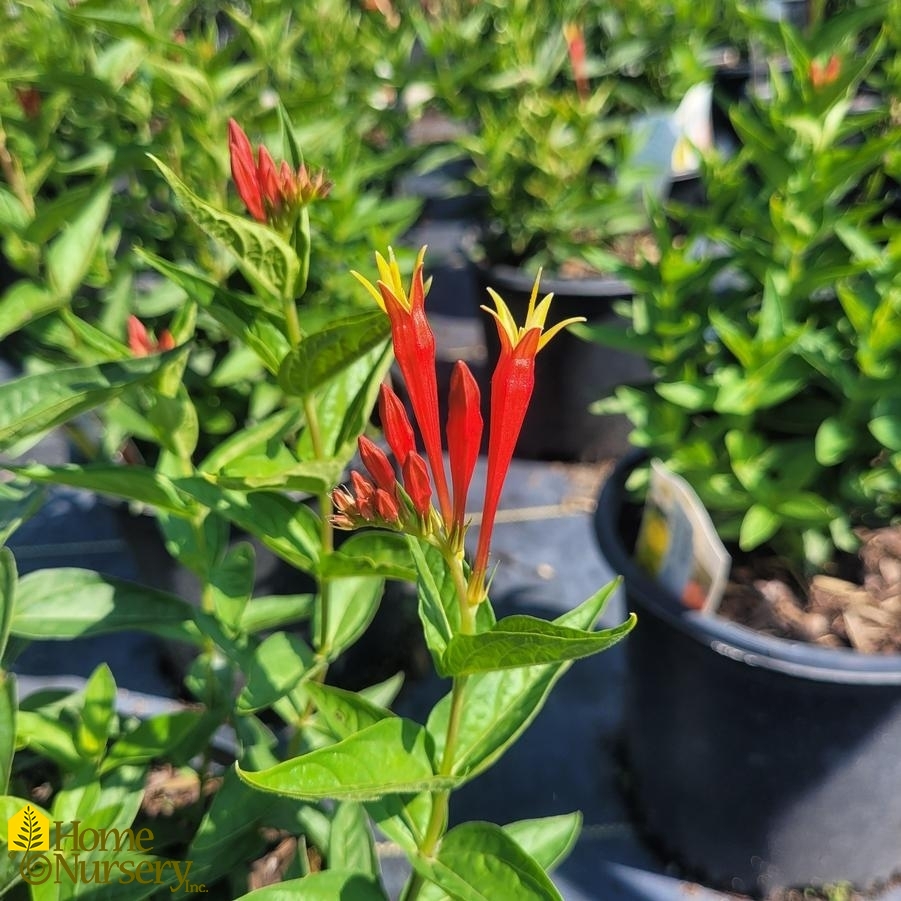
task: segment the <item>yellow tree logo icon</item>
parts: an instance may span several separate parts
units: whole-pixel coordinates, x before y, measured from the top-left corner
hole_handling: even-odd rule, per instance
[[[51,864],[46,855],[34,852],[49,851],[50,826],[48,818],[30,805],[26,806],[7,821],[9,853],[11,857],[17,853],[26,854],[19,867],[23,880],[32,885],[40,885],[51,875]]]
[[[8,820],[8,839],[11,852],[49,851],[49,820],[30,805],[26,805],[16,814]]]

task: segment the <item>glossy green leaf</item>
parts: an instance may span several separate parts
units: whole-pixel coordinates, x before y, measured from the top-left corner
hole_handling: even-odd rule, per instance
[[[190,516],[197,506],[179,493],[167,477],[146,466],[102,463],[90,463],[82,465],[68,464],[57,466],[51,466],[35,463],[22,466],[8,466],[10,470],[32,481],[44,483],[65,485],[142,503],[183,516]]]
[[[315,393],[315,397],[323,454],[346,464],[356,454],[358,437],[369,424],[380,386],[393,360],[393,352],[390,342],[384,342],[350,365]],[[309,429],[301,435],[298,454],[302,460],[315,456]]]
[[[257,792],[240,781],[232,771],[227,771],[199,825],[185,858],[193,861],[192,881],[206,880],[221,874],[223,861],[242,861],[254,859],[263,851],[265,844],[260,832],[261,819],[274,802],[270,796]]]
[[[331,577],[358,575],[376,575],[413,582],[417,577],[406,537],[398,533],[373,530],[365,530],[353,534],[342,543],[339,550],[323,559],[321,570],[322,577]]]
[[[0,545],[5,545],[13,533],[25,522],[41,509],[45,496],[45,489],[31,485],[24,487],[20,484],[0,484]],[[0,648],[0,660],[2,660],[2,648]]]
[[[182,347],[164,354],[96,365],[69,367],[25,376],[0,384],[0,448],[7,448],[15,442],[47,431],[95,407],[108,402],[130,387],[149,381],[167,362],[176,360],[188,351]]]
[[[545,871],[549,871],[560,864],[569,854],[578,839],[582,824],[582,814],[577,811],[572,813],[525,820],[505,825],[502,828],[517,844],[538,861]]]
[[[309,460],[297,462],[285,448],[283,460],[260,454],[248,454],[216,473],[207,476],[209,481],[227,488],[243,491],[252,491],[269,488],[320,496],[330,491],[338,483],[344,468],[343,462],[335,460]]]
[[[439,552],[411,537],[408,541],[418,576],[419,615],[423,627],[425,640],[440,675],[448,675],[443,670],[443,657],[454,634],[451,617],[456,606],[454,588],[451,576]],[[450,602],[445,606],[445,598]]]
[[[64,305],[69,300],[66,296],[49,291],[42,286],[27,280],[20,280],[12,285],[0,298],[0,339],[17,331],[30,322],[34,321]]]
[[[191,606],[178,598],[160,591],[103,575],[93,571],[74,568],[57,568],[34,571],[20,580],[11,628],[12,635],[30,639],[62,639],[134,629],[149,631],[165,637],[200,643],[200,635],[194,624],[194,612]]]
[[[320,524],[316,514],[304,504],[279,493],[265,490],[251,493],[244,493],[219,487],[202,478],[190,477],[173,482],[176,486],[229,521],[260,539],[265,546],[293,565],[307,572],[315,570],[321,550]]]
[[[7,792],[16,746],[16,719],[18,710],[16,680],[14,674],[6,672],[0,667],[0,794]]]
[[[261,888],[240,897],[237,901],[307,901],[340,901],[345,898],[349,901],[388,901],[378,883],[358,873],[327,870],[308,875],[300,879],[295,879]]]
[[[198,302],[228,333],[252,350],[270,373],[276,374],[282,360],[291,347],[279,326],[280,308],[274,313],[268,312],[259,306],[256,297],[228,291],[194,271],[173,264],[143,249],[137,248],[136,253],[154,268],[184,290],[187,295]]]
[[[28,747],[59,764],[66,772],[76,772],[83,762],[71,731],[54,718],[42,713],[20,709],[17,716],[17,744],[21,747]]]
[[[301,679],[311,674],[316,661],[314,653],[300,636],[282,632],[276,632],[265,639],[250,655],[242,668],[247,681],[237,700],[238,713],[251,713],[269,706],[293,689]]]
[[[103,764],[103,771],[111,770],[127,764],[144,764],[161,757],[171,758],[177,750],[202,724],[203,714],[196,710],[177,710],[148,716],[135,727],[117,739],[110,747]]]
[[[367,700],[358,693],[325,684],[310,682],[305,688],[309,697],[315,704],[317,710],[325,720],[330,730],[338,740],[342,740],[384,719],[394,716],[389,710]]]
[[[363,634],[377,612],[384,589],[384,581],[381,577],[362,576],[341,578],[329,581],[329,606],[328,633],[325,640],[330,659],[334,659],[339,653],[352,645]]]
[[[0,549],[0,674],[2,674],[5,664],[5,655],[13,618],[16,607],[16,599],[18,575],[14,556],[8,548],[4,547]]]
[[[455,779],[436,775],[432,761],[432,741],[426,730],[414,722],[398,717],[392,717],[377,722],[334,745],[319,749],[261,772],[248,772],[238,768],[238,774],[249,784],[261,790],[301,799],[369,800],[392,794],[403,794],[451,789]]]
[[[111,184],[92,189],[78,214],[65,226],[63,232],[51,244],[46,254],[48,280],[54,296],[67,300],[73,295],[87,274],[99,245],[109,208],[112,191]]]
[[[470,779],[492,765],[531,723],[543,706],[553,686],[571,665],[571,660],[560,663],[481,673],[469,677],[464,685],[461,719],[452,773],[464,779]],[[618,584],[614,581],[575,608],[553,621],[558,625],[578,629],[591,629]],[[442,755],[450,709],[450,693],[433,708],[428,720],[428,728],[435,740],[437,757]]]
[[[210,587],[215,612],[220,621],[232,629],[238,629],[245,609],[253,591],[255,572],[255,554],[253,546],[245,541],[229,549],[224,558],[215,564],[210,574]]]
[[[235,254],[240,269],[250,283],[278,302],[293,298],[300,267],[298,259],[292,248],[271,228],[247,219],[217,209],[190,190],[173,171],[158,159],[150,156],[176,195],[183,208],[200,228]]]
[[[562,901],[561,896],[539,863],[518,845],[501,827],[486,822],[469,822],[451,829],[443,838],[435,861],[414,858],[415,868],[460,901],[494,901],[501,898],[517,899],[517,901]]]
[[[328,851],[329,868],[334,870],[356,872],[375,880],[379,874],[379,867],[369,820],[363,807],[358,802],[344,801],[337,805],[333,815]]]
[[[739,538],[740,547],[744,550],[751,550],[766,541],[778,531],[781,523],[780,517],[770,509],[760,504],[753,504],[749,509],[742,520]]]
[[[105,663],[98,666],[90,676],[83,690],[83,702],[75,737],[75,742],[81,755],[88,760],[97,760],[104,752],[115,721],[116,684],[109,666]]]
[[[240,631],[252,633],[264,630],[280,628],[288,624],[297,623],[309,619],[312,615],[316,596],[312,594],[291,595],[252,598],[243,611],[240,623]]]
[[[456,634],[449,642],[442,659],[445,674],[456,676],[526,666],[557,663],[589,656],[607,649],[626,636],[635,624],[635,615],[631,613],[626,622],[612,629],[593,631],[575,629],[525,615],[515,615],[499,620],[491,630],[474,635]]]
[[[871,434],[885,447],[893,451],[901,450],[901,403],[896,403],[895,409],[871,419],[868,425]]]
[[[303,413],[298,409],[290,408],[277,411],[256,424],[242,429],[227,437],[214,448],[197,468],[204,473],[216,473],[233,463],[256,451],[262,452],[272,441],[280,441],[293,432],[298,430],[303,420]]]
[[[359,314],[329,325],[320,331],[305,336],[300,345],[288,354],[283,361],[278,375],[279,383],[287,393],[301,396],[309,394],[336,376],[350,365],[385,342],[390,333],[388,317],[379,310]]]
[[[841,462],[853,448],[858,438],[856,431],[851,423],[836,417],[829,417],[823,421],[817,430],[815,438],[815,454],[817,462],[824,466],[830,466]]]

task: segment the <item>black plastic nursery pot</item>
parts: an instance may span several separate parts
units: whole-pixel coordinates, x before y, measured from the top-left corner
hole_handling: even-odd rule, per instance
[[[625,416],[592,414],[588,407],[623,383],[647,381],[650,377],[647,363],[639,355],[608,348],[586,341],[564,330],[543,348],[536,359],[535,388],[516,451],[517,456],[534,459],[582,461],[593,461],[621,455],[628,447],[628,437],[631,427]],[[551,291],[554,295],[547,326],[570,317],[584,316],[589,324],[621,321],[611,308],[614,301],[633,296],[630,287],[617,278],[566,279],[542,276],[538,299]],[[477,265],[480,303],[492,305],[485,290],[490,286],[504,299],[517,323],[524,323],[535,276],[511,265]],[[494,319],[485,313],[484,319],[489,372],[493,370],[501,348]]]
[[[633,562],[623,528],[627,477],[644,458],[634,453],[620,462],[601,492],[594,523],[601,552],[613,569],[624,577],[628,604],[638,615],[638,624],[628,638],[624,741],[636,807],[645,829],[667,856],[709,884],[763,897],[775,889],[846,882],[862,890],[878,885],[901,869],[901,655],[874,656],[769,637],[725,620],[686,609]]]

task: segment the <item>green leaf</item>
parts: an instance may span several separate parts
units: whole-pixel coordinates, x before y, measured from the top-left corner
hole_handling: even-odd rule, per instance
[[[871,419],[868,425],[869,431],[883,446],[893,451],[901,450],[901,401],[896,401],[891,409],[889,403],[876,404],[880,414]]]
[[[333,686],[311,682],[304,688],[308,695],[314,702],[318,711],[324,718],[331,732],[338,740],[342,740],[382,720],[394,716],[392,712],[363,698],[359,693],[346,690]]]
[[[194,271],[171,263],[141,248],[136,248],[137,255],[183,290],[190,297],[195,300],[233,337],[252,350],[270,373],[276,374],[282,360],[291,347],[278,324],[283,313],[280,307],[271,314],[259,306],[260,301],[254,296],[228,291]]]
[[[276,632],[265,639],[248,657],[242,668],[246,676],[247,682],[237,700],[237,711],[241,714],[251,713],[269,706],[289,692],[306,676],[311,675],[316,661],[315,654],[299,636],[283,632]]]
[[[218,444],[203,461],[198,468],[202,473],[215,473],[255,452],[261,452],[273,441],[280,441],[299,428],[303,418],[301,410],[290,408],[278,411],[257,423],[234,433]]]
[[[320,570],[322,577],[327,578],[355,575],[376,575],[413,582],[417,578],[406,537],[398,533],[373,530],[365,530],[352,535],[342,543],[340,549],[324,558]]]
[[[178,710],[150,716],[141,721],[136,727],[119,738],[112,744],[103,763],[103,771],[107,771],[129,764],[143,764],[160,757],[171,758],[176,750],[203,722],[204,714],[195,710]]]
[[[330,869],[360,873],[374,880],[378,878],[379,867],[368,817],[360,803],[345,801],[338,804],[333,815],[328,850],[328,861]]]
[[[356,315],[332,324],[321,330],[305,337],[297,348],[290,352],[282,362],[278,375],[279,383],[287,393],[302,396],[307,395],[335,377],[353,363],[384,343],[390,334],[389,321],[383,312],[377,310]]]
[[[48,280],[52,291],[56,297],[66,301],[71,298],[89,270],[101,239],[110,204],[112,185],[104,185],[91,191],[78,215],[64,229],[63,233],[53,241],[46,254]]]
[[[386,896],[377,883],[357,873],[328,870],[308,875],[300,879],[290,880],[262,888],[241,896],[237,901],[296,901],[301,898],[305,901],[338,901],[343,898],[349,901],[387,901]]]
[[[527,666],[558,663],[589,656],[607,649],[626,636],[636,623],[635,615],[631,614],[626,622],[614,628],[600,631],[586,631],[567,627],[526,615],[509,616],[497,622],[489,631],[471,635],[457,633],[449,642],[442,659],[444,675],[457,676]]]
[[[360,638],[370,623],[378,609],[383,593],[384,581],[381,577],[362,576],[358,577],[347,577],[329,581],[329,609],[328,632],[325,642],[329,659],[333,659]]]
[[[194,624],[193,608],[178,598],[160,591],[103,575],[96,572],[74,568],[56,568],[32,572],[20,580],[11,628],[12,634],[29,639],[63,639],[133,629],[145,630],[165,637],[200,643],[200,636]]]
[[[91,463],[82,465],[68,464],[57,466],[47,466],[35,463],[21,466],[10,465],[6,468],[30,480],[43,483],[65,485],[142,503],[181,516],[191,516],[196,510],[196,505],[179,493],[167,477],[148,467],[138,465]]]
[[[303,504],[279,493],[268,491],[244,493],[215,486],[203,478],[189,477],[176,480],[175,485],[227,520],[260,539],[265,546],[293,565],[307,572],[315,571],[321,551],[320,524],[315,513]]]
[[[0,384],[0,448],[4,449],[25,438],[43,433],[95,407],[108,402],[128,388],[148,381],[154,377],[167,362],[175,361],[188,352],[186,348],[179,348],[161,355],[95,365],[63,368],[25,376]]]
[[[561,863],[569,854],[578,839],[582,824],[582,814],[577,811],[572,813],[520,821],[503,826],[503,830],[528,853],[535,858],[545,871],[549,871]]]
[[[238,631],[252,633],[264,630],[280,628],[289,623],[295,623],[308,619],[312,615],[316,596],[311,594],[265,597],[253,597],[244,609]]]
[[[456,827],[448,832],[442,840],[435,861],[417,857],[413,860],[415,868],[460,901],[495,901],[504,897],[524,901],[562,901],[561,897],[542,867],[499,826],[483,822],[469,822]]]
[[[432,761],[432,741],[426,730],[414,722],[398,717],[392,717],[377,722],[342,741],[259,772],[247,772],[237,767],[238,775],[247,783],[261,790],[299,799],[374,800],[386,795],[452,789],[456,779],[436,775]]]
[[[68,772],[76,772],[81,766],[83,762],[76,746],[71,732],[55,719],[40,713],[20,709],[18,713],[16,738],[18,747],[29,747],[59,764]]]
[[[0,299],[0,338],[10,335],[29,323],[63,306],[67,301],[66,297],[51,292],[39,285],[27,280],[20,280],[11,286]]]
[[[448,675],[443,672],[443,658],[454,633],[443,598],[451,599],[449,606],[455,607],[455,589],[446,564],[438,551],[422,544],[410,536],[408,542],[418,574],[419,617],[422,623],[425,639],[440,675]]]
[[[255,571],[255,554],[253,546],[245,541],[228,550],[224,558],[215,564],[210,575],[210,587],[216,616],[224,624],[234,630],[239,630],[244,611],[253,591]]]
[[[252,491],[269,488],[315,495],[321,495],[330,491],[340,479],[344,466],[341,460],[307,460],[299,463],[286,448],[282,448],[283,453],[279,459],[261,454],[247,454],[217,473],[207,475],[208,480],[223,487],[243,491]]]
[[[200,228],[235,254],[240,269],[250,283],[277,302],[293,299],[295,287],[300,270],[298,258],[292,248],[269,227],[217,209],[192,192],[164,163],[151,155],[152,159],[176,195],[183,208]],[[273,311],[278,312],[280,307],[274,306]]]
[[[4,547],[0,549],[0,675],[5,667],[5,655],[13,618],[16,607],[16,599],[18,575],[14,556],[8,548]]]
[[[5,545],[13,533],[26,521],[41,509],[45,495],[45,489],[32,486],[24,487],[20,485],[0,484],[0,545]],[[0,661],[2,661],[2,647],[0,647]]]
[[[16,722],[18,709],[16,680],[14,675],[0,668],[0,794],[5,793],[8,789],[13,759],[16,748]]]
[[[560,663],[482,673],[468,677],[463,690],[462,714],[452,773],[467,781],[491,766],[529,725],[541,709],[553,686],[571,665],[571,660]],[[581,604],[554,621],[558,625],[578,629],[590,629],[619,583],[615,580]],[[428,720],[428,729],[435,739],[437,756],[442,754],[447,729],[451,696],[449,692],[433,709]]]
[[[82,709],[75,735],[75,743],[81,755],[87,760],[96,761],[103,755],[115,721],[116,684],[109,666],[105,663],[98,666],[90,676],[84,688]]]
[[[771,510],[761,504],[753,504],[748,510],[741,523],[739,538],[740,547],[744,550],[751,550],[764,542],[774,535],[781,526],[781,518]]]
[[[822,421],[817,431],[815,438],[815,453],[816,461],[823,466],[831,466],[840,463],[854,447],[858,439],[855,428],[848,422],[837,417],[830,417]]]

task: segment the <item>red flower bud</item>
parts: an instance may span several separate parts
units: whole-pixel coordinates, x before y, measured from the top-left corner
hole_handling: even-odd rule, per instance
[[[417,513],[424,519],[428,518],[431,502],[432,488],[426,464],[422,457],[413,450],[408,455],[402,466],[404,488],[409,496]]]
[[[391,388],[383,384],[380,389],[379,404],[379,413],[382,427],[387,441],[396,460],[401,463],[405,460],[408,454],[416,449],[414,431],[402,402]]]
[[[358,440],[358,447],[362,462],[378,487],[394,497],[396,477],[394,469],[384,452],[375,443],[362,434]]]
[[[480,449],[483,425],[480,407],[480,392],[475,379],[465,363],[459,361],[455,364],[450,381],[448,418],[446,428],[447,443],[453,490],[453,515],[455,528],[462,528],[465,512],[468,491]]]

